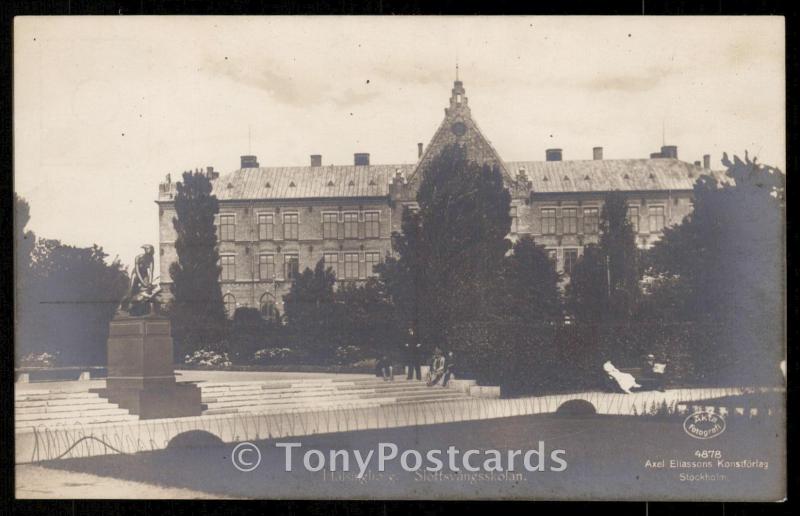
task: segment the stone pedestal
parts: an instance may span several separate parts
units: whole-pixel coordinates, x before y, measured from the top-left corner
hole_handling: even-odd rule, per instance
[[[201,415],[201,390],[192,383],[176,382],[173,364],[173,346],[169,319],[156,315],[148,315],[139,317],[116,316],[111,322],[108,343],[108,375],[105,389],[95,389],[101,396],[144,419],[193,416]]]

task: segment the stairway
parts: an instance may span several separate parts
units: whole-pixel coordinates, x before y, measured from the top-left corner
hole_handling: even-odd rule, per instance
[[[138,416],[129,414],[127,410],[119,408],[117,404],[111,403],[97,394],[86,391],[36,390],[15,393],[15,431],[31,431],[35,428],[57,428],[138,420]]]
[[[257,413],[345,407],[351,408],[395,404],[420,403],[455,400],[469,398],[467,394],[455,389],[438,386],[427,387],[424,382],[397,379],[393,382],[384,381],[380,378],[363,378],[348,380],[323,378],[295,380],[249,382],[217,382],[201,383],[202,403],[206,406],[203,415],[224,414],[238,412]]]

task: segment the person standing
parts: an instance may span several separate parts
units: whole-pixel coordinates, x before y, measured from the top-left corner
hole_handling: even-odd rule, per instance
[[[393,368],[390,361],[386,355],[382,355],[380,359],[376,362],[377,375],[382,377],[384,381],[394,381]]]
[[[422,380],[421,369],[421,344],[417,339],[414,333],[413,329],[408,329],[407,338],[404,344],[404,353],[407,371],[407,380],[413,380],[416,374],[416,380]]]
[[[442,386],[447,387],[449,381],[454,374],[455,370],[455,356],[453,350],[448,351],[445,357],[444,376]]]

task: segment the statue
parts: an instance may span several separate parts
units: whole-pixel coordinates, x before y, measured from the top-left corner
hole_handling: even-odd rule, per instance
[[[131,274],[131,281],[128,292],[121,301],[119,311],[124,312],[131,316],[151,315],[158,311],[160,301],[158,297],[161,291],[160,286],[155,283],[153,278],[154,260],[154,246],[146,244],[142,246],[144,253],[136,256]]]

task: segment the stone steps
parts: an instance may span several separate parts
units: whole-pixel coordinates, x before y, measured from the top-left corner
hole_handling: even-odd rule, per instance
[[[318,409],[349,408],[394,404],[421,403],[467,399],[468,395],[457,389],[445,389],[439,386],[429,388],[424,382],[400,380],[393,382],[387,382],[380,378],[370,378],[278,381],[256,382],[234,382],[201,384],[203,404],[207,405],[203,415],[210,415],[242,412],[255,413],[276,413]]]
[[[15,413],[18,417],[19,415],[38,414],[51,414],[68,413],[78,410],[95,412],[110,409],[115,409],[119,408],[117,404],[113,403],[108,403],[102,404],[98,403],[92,404],[84,404],[76,403],[69,405],[41,406],[15,408]]]
[[[56,400],[81,400],[91,398],[97,398],[99,394],[86,391],[67,392],[63,391],[51,391],[24,392],[15,393],[15,402],[30,402]]]
[[[124,409],[93,392],[81,391],[38,390],[34,392],[15,392],[15,428],[22,431],[38,428],[49,428],[122,422],[138,420],[138,416],[129,414],[128,410]]]

